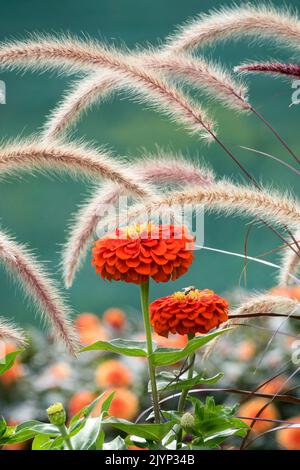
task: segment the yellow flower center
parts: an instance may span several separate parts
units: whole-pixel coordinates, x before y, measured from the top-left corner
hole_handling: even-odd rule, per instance
[[[172,296],[173,299],[175,300],[182,301],[186,300],[186,294],[184,292],[178,291],[179,292],[175,292]]]
[[[201,290],[193,288],[192,287],[189,291],[188,288],[184,291],[181,291],[175,292],[172,296],[173,299],[178,301],[195,300],[205,297],[207,295],[212,295],[213,291],[207,289]]]
[[[145,233],[146,232],[147,234],[151,233],[152,224],[150,223],[145,223],[139,224],[141,223],[136,223],[136,224],[128,226],[124,229],[125,234],[127,238],[137,238],[139,237],[141,233]]]

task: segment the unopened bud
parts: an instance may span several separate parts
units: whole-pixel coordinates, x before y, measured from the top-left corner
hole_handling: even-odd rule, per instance
[[[48,417],[51,424],[53,424],[57,426],[61,426],[65,424],[66,420],[66,413],[62,403],[54,403],[54,404],[50,406],[47,410]]]
[[[181,418],[180,423],[183,429],[186,430],[191,430],[195,425],[195,420],[194,416],[190,413],[185,413]]]

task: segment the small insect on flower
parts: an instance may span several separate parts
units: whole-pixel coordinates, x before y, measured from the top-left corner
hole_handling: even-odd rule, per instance
[[[208,289],[200,290],[193,288],[189,288],[182,291],[176,292],[169,296],[158,299],[150,304],[150,313],[152,326],[157,334],[167,337],[169,333],[183,335],[188,334],[205,333],[218,326],[222,323],[228,320],[228,302],[224,299]]]
[[[150,278],[154,279],[157,282],[168,282],[170,279],[175,280],[187,272],[193,260],[194,238],[188,234],[186,226],[142,224],[136,224],[119,229],[114,232],[96,241],[93,250],[93,259],[92,264],[96,267],[96,271],[103,279],[121,281],[138,284],[145,282]]]

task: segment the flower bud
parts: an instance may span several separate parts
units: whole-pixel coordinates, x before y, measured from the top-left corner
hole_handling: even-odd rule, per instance
[[[47,410],[48,417],[51,424],[53,424],[57,426],[61,426],[65,424],[66,420],[66,413],[62,403],[54,403],[54,404],[50,406]]]
[[[190,413],[187,412],[181,417],[180,424],[181,425],[183,429],[187,431],[192,429],[195,425],[195,420],[194,416]]]

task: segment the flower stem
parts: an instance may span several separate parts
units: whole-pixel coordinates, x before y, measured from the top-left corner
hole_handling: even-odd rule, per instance
[[[149,280],[142,283],[141,286],[141,306],[143,315],[147,346],[148,358],[148,364],[149,372],[152,394],[152,398],[154,410],[155,422],[160,424],[160,417],[159,400],[156,381],[155,371],[155,367],[152,362],[152,358],[151,356],[153,352],[153,347],[151,330],[149,310]]]
[[[190,389],[184,389],[181,394],[178,406],[178,412],[182,413],[184,411],[186,400],[189,390]],[[194,353],[189,356],[188,361],[188,380],[193,378],[194,365],[195,359],[195,353]],[[191,335],[187,335],[190,341],[194,336],[194,334],[189,334]]]
[[[63,425],[57,426],[62,436],[63,437],[66,444],[66,446],[68,449],[69,450],[74,450],[70,439],[68,436],[67,431],[67,429],[64,423]]]

